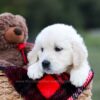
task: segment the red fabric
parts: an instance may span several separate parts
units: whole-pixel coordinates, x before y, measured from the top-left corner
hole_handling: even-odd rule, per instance
[[[18,44],[18,50],[21,51],[22,56],[25,64],[27,64],[28,63],[27,58],[24,52],[26,45],[25,43],[22,43]]]
[[[10,66],[12,67],[7,67],[5,71],[6,74],[8,78],[11,82],[17,92],[22,95],[22,98],[23,96],[25,100],[76,100],[78,97],[84,90],[91,81],[92,80],[94,75],[93,71],[90,71],[87,79],[84,85],[85,86],[80,87],[76,87],[72,85],[69,81],[69,77],[71,76],[67,75],[69,74],[63,73],[60,75],[51,75],[45,74],[41,79],[37,80],[32,80],[28,78],[27,74],[27,70],[23,68],[21,68],[14,66],[16,67],[12,66],[14,67]]]
[[[20,43],[19,45],[18,43],[18,48],[19,50],[23,50],[26,46],[26,44],[24,43]]]
[[[92,79],[94,75],[95,74],[91,71],[90,70],[88,77],[83,85],[84,88],[87,87],[87,86],[90,82]]]
[[[71,97],[69,97],[68,100],[73,100],[73,98]],[[66,98],[66,100],[67,100],[67,99]]]
[[[50,75],[46,75],[45,77],[38,82],[37,86],[42,95],[47,99],[51,97],[51,96],[55,94],[55,93],[60,87],[59,83],[54,79],[55,78]]]

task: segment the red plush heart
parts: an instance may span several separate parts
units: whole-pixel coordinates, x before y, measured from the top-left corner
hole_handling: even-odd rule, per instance
[[[53,76],[49,75],[46,75],[45,77],[38,82],[37,87],[43,96],[47,99],[54,95],[55,93],[60,87],[59,83],[55,80]]]

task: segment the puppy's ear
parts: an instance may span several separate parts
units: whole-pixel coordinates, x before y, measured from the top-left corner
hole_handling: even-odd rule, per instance
[[[86,60],[87,60],[88,54],[87,50],[84,43],[82,42],[84,41],[80,42],[73,41],[72,43],[73,57],[73,67],[75,68],[80,67],[82,63]]]
[[[29,52],[27,57],[29,62],[29,66],[30,65],[38,61],[38,51],[39,49],[37,45],[35,44],[32,50],[32,51]]]

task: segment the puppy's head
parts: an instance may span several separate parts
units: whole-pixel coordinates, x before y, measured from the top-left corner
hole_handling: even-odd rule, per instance
[[[87,58],[87,50],[83,42],[83,40],[77,33],[75,29],[71,26],[66,25],[62,24],[55,24],[50,26],[49,26],[43,29],[37,37],[35,43],[33,50],[28,54],[29,64],[35,64],[33,63],[38,62],[39,66],[43,71],[44,73],[55,74],[59,74],[64,72],[68,69],[70,65],[73,65],[73,68],[77,68],[81,66],[81,65]]]

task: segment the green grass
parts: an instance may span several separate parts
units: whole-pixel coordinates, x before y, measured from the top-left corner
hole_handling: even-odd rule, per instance
[[[100,98],[100,35],[88,34],[89,35],[85,35],[84,38],[86,44],[88,49],[89,55],[89,60],[90,64],[93,69],[95,73],[95,75],[93,85],[93,91],[92,89],[93,93],[93,98],[92,96],[93,100],[99,100]]]

